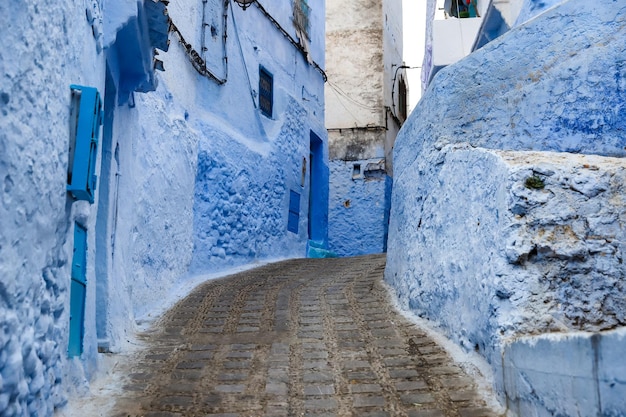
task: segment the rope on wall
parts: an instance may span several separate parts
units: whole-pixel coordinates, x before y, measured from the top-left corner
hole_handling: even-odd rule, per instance
[[[206,77],[221,85],[225,84],[227,80],[227,76],[222,78],[212,73],[208,68],[205,60],[201,54],[193,48],[191,44],[186,41],[182,33],[170,18],[169,21],[170,31],[175,33],[178,37],[180,43],[183,47],[192,65],[197,72]],[[314,61],[310,59],[309,54],[305,47],[293,38],[257,0],[255,4],[259,10],[281,33],[303,56],[307,62],[308,62],[322,75],[324,82],[327,82],[328,78],[324,70]],[[226,27],[228,0],[225,0],[224,21],[224,36],[223,41],[225,50],[226,36]],[[226,52],[224,49],[224,58],[225,74],[227,74],[227,59]],[[204,27],[201,29],[204,31]]]
[[[267,12],[265,8],[261,5],[258,0],[254,2],[257,7],[266,18],[282,33],[284,37],[288,39],[290,43],[300,51],[307,62],[310,62],[313,67],[321,74],[325,82],[328,80],[327,76],[323,69],[314,61],[310,58],[308,53],[306,49],[298,42],[276,21],[272,15]]]
[[[227,80],[219,77],[212,73],[207,67],[206,62],[196,50],[186,41],[184,37],[180,31],[170,18],[170,31],[176,33],[179,38],[180,42],[183,46],[188,57],[192,65],[197,72],[221,85],[225,84]]]

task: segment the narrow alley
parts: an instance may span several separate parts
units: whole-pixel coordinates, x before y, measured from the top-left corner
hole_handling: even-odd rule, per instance
[[[117,417],[137,416],[154,417],[197,416],[229,417],[258,416],[400,416],[407,417],[430,416],[496,417],[476,391],[476,385],[426,333],[398,314],[391,304],[382,280],[385,263],[384,254],[364,257],[332,259],[295,259],[269,265],[203,284],[169,311],[150,331],[141,335],[146,346],[116,372],[124,372],[124,396],[117,400],[113,415]]]

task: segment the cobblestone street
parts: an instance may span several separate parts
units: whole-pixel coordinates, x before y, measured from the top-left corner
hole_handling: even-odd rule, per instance
[[[269,416],[318,416],[489,417],[496,416],[476,392],[475,384],[427,334],[395,312],[388,300],[388,294],[382,283],[385,259],[382,255],[364,257],[314,260],[302,259],[280,262],[203,284],[166,314],[151,331],[142,335],[147,348],[137,353],[127,374],[124,397],[116,401],[115,417],[139,416],[154,417],[190,416],[219,417]]]

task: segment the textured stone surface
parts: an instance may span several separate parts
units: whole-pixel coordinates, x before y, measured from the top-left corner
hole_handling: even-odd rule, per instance
[[[384,159],[380,158],[351,161],[335,160],[330,162],[330,178],[332,186],[330,190],[329,203],[329,249],[341,256],[351,256],[380,253],[386,249],[388,214],[390,199],[392,179],[378,169],[382,160],[384,167]],[[359,165],[359,175],[354,174],[354,164]]]
[[[495,151],[455,145],[442,148],[436,187],[431,188],[415,221],[420,235],[405,252],[416,262],[406,272],[415,274],[412,280],[388,274],[386,279],[394,285],[401,300],[419,314],[437,321],[451,337],[467,349],[480,351],[498,369],[501,352],[515,338],[549,332],[602,331],[626,325],[626,290],[622,277],[626,275],[623,263],[626,213],[623,188],[626,181],[626,161],[618,158],[562,153]],[[526,361],[537,355],[557,359],[564,348],[554,351],[539,353],[530,348],[524,351]],[[590,379],[592,372],[559,370],[568,378]],[[502,394],[524,397],[525,393],[515,393],[516,385],[499,383]],[[561,404],[578,395],[561,383]],[[548,385],[535,377],[530,389],[549,393]],[[539,178],[542,189],[527,188],[528,178]],[[578,352],[574,353],[588,358],[591,350]],[[611,349],[620,349],[616,342]]]
[[[195,187],[194,210],[194,257],[191,267],[193,271],[207,271],[213,268],[244,264],[254,259],[279,256],[302,256],[307,236],[308,197],[299,182],[302,171],[302,155],[309,154],[309,143],[298,138],[309,138],[309,127],[306,123],[306,110],[292,99],[289,112],[283,116],[285,121],[269,155],[263,155],[255,152],[219,131],[219,127],[203,123],[206,140],[200,141]],[[299,234],[286,233],[289,198],[291,188],[301,194]]]
[[[103,74],[93,70],[102,60],[97,57],[83,2],[59,2],[45,3],[20,1],[0,4],[0,31],[6,48],[0,49],[0,412],[3,416],[50,415],[54,407],[65,403],[64,392],[68,324],[68,295],[71,248],[66,247],[71,223],[76,217],[84,224],[89,220],[84,214],[85,204],[79,203],[72,209],[66,190],[69,126],[69,86],[72,82],[97,83]],[[78,35],[72,39],[67,36],[68,31]]]
[[[548,150],[624,156],[626,141],[622,133],[626,126],[625,88],[626,70],[622,64],[623,41],[626,12],[621,1],[597,4],[582,0],[570,0],[517,27],[462,60],[439,71],[429,88],[403,128],[394,148],[394,179],[420,162],[433,161],[429,156],[435,144],[443,145],[456,142],[467,142],[475,146],[495,149]]]
[[[394,183],[386,280],[394,286],[402,303],[417,313],[440,324],[449,336],[466,349],[478,351],[492,364],[500,397],[523,405],[519,415],[530,415],[554,400],[572,407],[553,407],[554,415],[570,415],[576,408],[583,415],[596,408],[577,403],[578,391],[570,385],[554,383],[559,377],[539,372],[528,378],[520,377],[516,383],[505,384],[502,379],[521,371],[514,366],[502,373],[502,352],[520,336],[583,331],[601,332],[626,326],[624,251],[626,217],[623,186],[626,164],[619,157],[624,156],[624,99],[622,58],[626,12],[623,3],[592,4],[579,0],[570,0],[519,26],[458,63],[441,71],[401,132],[395,147]],[[535,354],[557,364],[560,350],[535,349],[532,341],[517,359],[532,362]],[[571,380],[595,378],[589,368],[570,373]],[[589,359],[592,351],[582,349],[568,354]],[[623,350],[616,341],[610,349]]]
[[[224,416],[399,416],[462,416],[479,409],[488,417],[497,416],[477,393],[475,383],[419,328],[407,321],[392,308],[382,279],[385,257],[378,255],[366,257],[318,260],[293,260],[270,265],[202,285],[176,306],[152,329],[143,335],[146,348],[126,357],[117,356],[120,364],[115,370],[123,379],[124,388],[120,392],[115,408],[106,412],[113,416],[145,415]],[[259,327],[255,332],[241,331],[239,326],[253,318]],[[224,322],[220,332],[203,332],[215,321]],[[442,362],[433,363],[428,359],[433,353],[444,357]],[[388,333],[376,336],[382,322]],[[340,329],[348,323],[356,327],[348,331]],[[232,363],[242,363],[241,369],[230,369]],[[314,337],[308,328],[321,328]],[[85,403],[98,403],[97,397]]]
[[[626,273],[622,261],[624,254],[624,223],[626,216],[623,185],[626,181],[626,161],[616,158],[558,153],[490,151],[457,145],[443,148],[437,186],[430,189],[417,218],[418,239],[405,251],[420,268],[414,279],[388,274],[387,279],[396,287],[401,299],[413,309],[436,320],[449,330],[453,338],[469,349],[485,350],[488,357],[497,353],[501,338],[545,332],[576,330],[599,331],[626,324],[625,286],[621,279]],[[534,177],[542,179],[543,189],[526,188],[526,180]]]
[[[154,312],[183,282],[189,271],[213,273],[262,258],[304,256],[306,251],[311,131],[320,136],[319,169],[326,172],[327,148],[323,117],[323,77],[268,20],[228,6],[228,36],[208,36],[212,51],[202,51],[203,31],[220,31],[219,24],[201,25],[203,2],[171,1],[169,13],[194,49],[218,59],[217,71],[225,71],[222,41],[228,42],[228,83],[222,85],[199,75],[190,62],[185,49],[173,33],[169,52],[158,55],[167,71],[158,73],[158,90],[126,99],[128,85],[136,86],[145,77],[144,58],[153,51],[145,38],[131,36],[140,2],[122,0],[46,1],[27,0],[0,5],[0,34],[8,46],[0,52],[0,410],[2,416],[48,415],[65,402],[65,394],[84,395],[99,364],[99,351],[125,350],[137,320]],[[93,204],[71,199],[66,190],[70,126],[70,84],[96,87],[105,103],[104,124],[100,131],[95,170],[98,180]],[[87,229],[85,318],[82,356],[67,360],[70,269],[75,221]],[[258,112],[257,70],[261,63],[274,74],[274,115],[269,119]],[[311,58],[324,67],[324,4],[310,12]],[[287,232],[289,193],[292,189],[301,193],[299,234]],[[266,5],[270,13],[292,31],[292,2],[283,0]],[[187,378],[197,376],[196,360],[189,359],[177,370]],[[240,330],[254,332],[257,325],[243,322]],[[322,188],[319,206],[326,205],[327,188]],[[233,15],[242,23],[235,37]],[[210,1],[212,11],[224,1]],[[120,28],[128,29],[127,36],[117,36]],[[203,329],[215,332],[223,323]],[[136,35],[149,35],[145,26]],[[319,235],[327,236],[325,222]],[[216,20],[224,21],[219,9]]]
[[[620,375],[624,375],[624,361],[618,358],[623,352],[626,329],[622,328],[618,330],[599,333],[571,333],[566,335],[552,334],[521,338],[509,344],[504,348],[501,372],[504,376],[504,388],[509,393],[508,402],[510,409],[519,416],[534,415],[541,417],[560,415],[572,416],[577,415],[619,416],[624,414],[626,407],[626,383]],[[537,393],[541,393],[541,402],[537,402]]]

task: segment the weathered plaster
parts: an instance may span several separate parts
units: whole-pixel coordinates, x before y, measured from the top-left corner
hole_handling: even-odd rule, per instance
[[[145,320],[177,283],[191,273],[214,272],[260,259],[306,256],[309,184],[308,164],[311,131],[321,139],[320,169],[327,171],[328,148],[324,126],[324,78],[273,24],[254,6],[244,12],[237,6],[228,8],[228,83],[220,85],[195,71],[176,34],[170,33],[170,51],[158,53],[166,71],[157,73],[158,90],[144,94],[121,90],[138,79],[155,79],[151,66],[145,74],[145,58],[152,53],[142,32],[122,40],[137,42],[127,49],[117,43],[120,30],[141,28],[136,15],[142,2],[109,0],[69,2],[53,0],[47,2],[27,1],[0,4],[0,32],[8,47],[0,51],[0,222],[0,412],[3,416],[50,415],[71,396],[85,395],[102,358],[98,352],[127,350],[138,320]],[[66,190],[69,139],[71,83],[97,88],[105,103],[105,124],[101,132],[95,173],[100,177],[94,203],[73,200]],[[86,299],[82,355],[68,359],[69,287],[75,221],[87,229]],[[170,16],[195,49],[201,50],[200,2],[196,5],[172,0]],[[312,11],[309,57],[324,66],[324,5],[316,2]],[[257,109],[260,64],[274,74],[274,115],[265,118]],[[293,37],[297,37],[292,22],[292,1],[268,1],[268,9]],[[293,188],[302,194],[298,235],[287,231],[288,195]],[[139,48],[139,63],[127,61]],[[226,239],[211,241],[214,230]],[[221,55],[215,71],[225,69]],[[245,244],[255,238],[253,251]]]
[[[623,75],[622,62],[626,8],[615,3],[593,4],[580,0],[570,0],[529,20],[459,62],[440,71],[399,135],[394,154],[395,167],[386,279],[395,286],[404,305],[438,324],[452,339],[467,349],[479,351],[492,364],[500,398],[523,404],[521,415],[549,415],[538,411],[557,397],[559,405],[547,408],[555,415],[572,415],[568,402],[582,415],[589,415],[586,408],[576,402],[577,391],[570,386],[550,385],[548,375],[505,384],[506,372],[501,371],[503,355],[519,338],[554,333],[568,338],[569,333],[583,331],[603,339],[608,331],[626,326],[623,248],[626,215],[624,208],[625,156]],[[523,355],[548,355],[531,342]],[[623,384],[618,384],[610,398],[625,397]],[[623,349],[623,344],[611,342],[607,356]],[[536,188],[526,186],[527,179],[535,177]],[[550,353],[558,356],[561,348]]]

